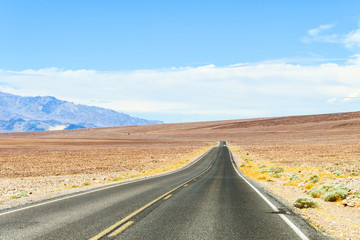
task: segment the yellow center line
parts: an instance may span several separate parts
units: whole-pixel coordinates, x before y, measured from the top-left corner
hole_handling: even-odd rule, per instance
[[[108,228],[104,230],[98,234],[88,240],[97,240],[104,236],[113,230],[121,225],[125,222],[129,220],[136,215],[152,205],[162,199],[168,195],[192,181],[197,177],[199,177],[202,175],[212,167],[212,165],[210,165],[207,170],[202,173],[203,174],[198,175],[176,187],[164,194],[152,201],[135,211],[130,214],[124,218],[114,224]],[[116,232],[118,231],[117,229]]]
[[[130,221],[126,223],[118,229],[110,234],[109,237],[113,237],[117,235],[123,231],[127,228],[134,223],[134,221]]]
[[[169,199],[172,195],[173,194],[170,194],[163,199],[165,200]]]

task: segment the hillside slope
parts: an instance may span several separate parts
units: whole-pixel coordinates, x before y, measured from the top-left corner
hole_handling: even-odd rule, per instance
[[[54,130],[100,127],[124,126],[137,125],[158,124],[162,121],[154,121],[133,117],[129,115],[112,110],[98,107],[74,104],[75,103],[59,100],[52,96],[39,97],[23,97],[6,93],[0,92],[0,132],[18,132],[31,131]]]

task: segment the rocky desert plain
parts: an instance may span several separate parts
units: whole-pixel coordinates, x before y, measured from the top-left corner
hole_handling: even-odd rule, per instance
[[[0,208],[4,209],[59,196],[65,194],[152,175],[175,169],[191,162],[221,141],[227,141],[239,168],[243,173],[283,201],[297,214],[301,215],[318,230],[336,239],[360,239],[360,112],[331,114],[206,122],[152,125],[39,132],[0,134]],[[300,198],[312,199],[315,208],[308,207],[296,208],[293,203]]]

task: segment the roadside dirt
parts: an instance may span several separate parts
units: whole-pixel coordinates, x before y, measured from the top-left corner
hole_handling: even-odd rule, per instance
[[[246,175],[258,183],[277,196],[290,206],[294,212],[302,216],[306,219],[316,228],[325,234],[338,239],[360,239],[360,194],[360,177],[351,175],[353,172],[360,173],[358,167],[359,167],[353,159],[358,150],[357,144],[349,146],[343,146],[347,151],[339,151],[340,147],[334,148],[331,146],[326,147],[312,146],[301,146],[302,151],[299,151],[299,146],[257,146],[232,146],[233,155],[240,170]],[[347,198],[333,202],[327,202],[320,198],[313,199],[320,205],[316,208],[298,209],[293,204],[298,197],[310,197],[307,193],[310,189],[323,186],[324,185],[345,186],[351,189]],[[272,167],[282,168],[284,170],[277,175],[271,172],[260,172],[263,170],[269,169]],[[308,183],[309,179],[314,175],[319,176],[319,181],[315,183]],[[343,160],[344,164],[337,164],[343,158],[343,154],[348,157]],[[292,181],[290,180],[292,176],[297,176],[298,180]],[[313,156],[314,148],[316,148],[317,157]],[[338,176],[333,173],[342,173]],[[331,161],[331,157],[337,160]],[[339,158],[335,157],[339,154]]]
[[[178,146],[176,147],[162,147],[114,149],[110,148],[101,150],[97,149],[60,152],[30,152],[19,154],[7,154],[6,156],[12,156],[12,165],[8,164],[13,171],[3,171],[3,176],[0,182],[0,209],[8,208],[38,201],[66,194],[85,190],[101,186],[154,175],[173,170],[186,165],[193,161],[202,154],[209,150],[211,146],[198,147],[200,146]],[[27,165],[21,164],[22,161],[26,161]],[[4,162],[9,158],[2,158]],[[31,171],[28,171],[28,167],[31,167]]]
[[[313,186],[300,183],[292,185],[286,184],[292,174],[298,173],[303,182],[311,175],[316,174],[320,176],[321,182],[314,184],[342,184],[351,186],[353,196],[359,184],[359,177],[349,175],[353,172],[360,172],[360,112],[345,113],[277,118],[269,118],[174,124],[72,130],[62,131],[0,134],[0,188],[3,204],[9,202],[5,199],[18,194],[25,188],[27,197],[20,197],[14,201],[25,201],[35,195],[51,191],[56,195],[58,187],[65,187],[69,191],[77,191],[83,188],[78,186],[92,187],[96,185],[95,181],[107,182],[126,177],[133,177],[137,174],[144,174],[171,166],[178,167],[179,160],[207,146],[215,146],[218,141],[226,141],[247,158],[251,159],[255,169],[261,164],[284,167],[284,173],[280,178],[269,176],[253,176],[263,178],[259,182],[263,184],[271,191],[281,197],[291,205],[296,197],[308,195],[304,192]],[[352,208],[341,201],[334,203],[316,199],[320,202],[321,208],[296,210],[322,231],[340,239],[360,239],[359,208],[356,204]],[[37,191],[26,188],[28,179],[34,180]],[[239,168],[246,174],[250,167]],[[334,172],[340,172],[340,176],[334,176]],[[90,185],[86,186],[90,180]]]

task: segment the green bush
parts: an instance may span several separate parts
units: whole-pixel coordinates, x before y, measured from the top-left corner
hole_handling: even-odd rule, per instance
[[[259,172],[262,173],[268,172],[269,173],[279,173],[284,172],[284,169],[281,167],[269,167],[271,168],[260,169]]]
[[[258,167],[258,168],[262,169],[260,168],[265,168],[267,166],[263,164],[259,164]]]
[[[270,176],[277,178],[279,178],[283,176],[283,174],[281,173],[277,173],[273,172],[269,174],[271,175]]]
[[[318,205],[317,201],[311,198],[303,197],[299,197],[301,198],[297,198],[293,204],[295,207],[303,209],[301,208],[314,208],[318,207]]]
[[[317,183],[320,179],[321,178],[317,175],[314,175],[310,176],[310,178],[305,182],[310,183]]]
[[[308,192],[307,190],[307,194],[313,197],[314,198],[319,198],[321,197],[331,189],[335,186],[331,185],[328,185],[326,184],[320,187],[315,187],[311,188]]]
[[[346,198],[348,196],[348,192],[346,190],[340,189],[336,189],[334,190],[329,192],[324,195],[324,200],[328,202],[334,202],[341,199],[341,200]]]
[[[27,197],[28,195],[26,191],[20,191],[20,192],[11,196],[11,199],[16,199],[24,197]]]
[[[301,181],[301,180],[298,176],[297,174],[292,174],[294,175],[291,175],[288,181],[290,182],[293,181]]]
[[[320,187],[314,187],[308,191],[306,193],[314,198],[322,198],[326,201],[336,201],[341,198],[342,199],[346,198],[348,196],[348,192],[351,191],[351,188],[341,185],[335,185],[337,186],[331,185],[326,184]]]
[[[359,176],[359,173],[357,172],[352,172],[351,171],[350,176]]]
[[[274,173],[279,173],[284,172],[284,169],[281,167],[274,167],[272,171]]]
[[[253,167],[251,165],[241,164],[240,167]]]
[[[333,175],[338,176],[342,176],[343,175],[341,171],[335,171],[334,170]]]

